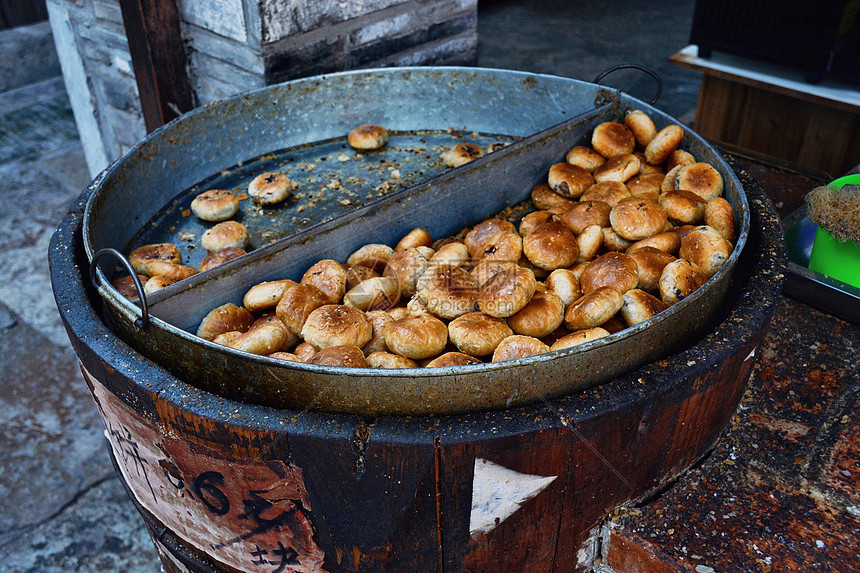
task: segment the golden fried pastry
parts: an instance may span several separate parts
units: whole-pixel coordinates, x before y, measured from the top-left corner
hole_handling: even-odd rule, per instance
[[[167,262],[159,261],[151,261],[148,266],[151,272],[151,276],[162,276],[175,281],[183,280],[198,273],[198,269],[184,265],[179,265]]]
[[[309,363],[310,361],[317,352],[317,349],[310,344],[306,342],[300,342],[293,351],[293,354],[298,358],[300,362]]]
[[[474,310],[478,293],[478,282],[469,273],[460,267],[452,265],[442,264],[429,269],[422,276],[417,296],[432,314],[445,319],[452,319]]]
[[[385,127],[375,124],[363,124],[351,130],[348,135],[348,142],[350,146],[357,150],[363,151],[379,149],[386,145],[390,135]]]
[[[593,176],[595,182],[616,181],[622,183],[635,176],[640,172],[641,162],[637,156],[631,153],[617,155],[612,157],[594,171]]]
[[[575,165],[592,172],[603,164],[606,160],[603,156],[593,149],[587,146],[574,146],[566,155],[566,162]]]
[[[616,252],[624,252],[630,247],[632,243],[622,237],[611,227],[604,227],[601,229],[603,233],[603,246],[607,251]]]
[[[664,231],[668,218],[665,209],[656,203],[635,197],[630,197],[619,201],[612,209],[610,215],[610,222],[613,229],[623,238],[630,241],[638,241]]]
[[[647,175],[658,174],[665,177],[665,171],[661,165],[651,165],[647,160],[644,151],[637,151],[633,153],[640,159],[640,171],[639,175]]]
[[[315,353],[308,363],[321,366],[341,367],[364,368],[369,366],[360,348],[353,346],[347,345],[345,346],[335,346],[322,349]]]
[[[349,256],[346,263],[351,266],[358,265],[367,267],[378,273],[382,273],[389,260],[394,253],[394,249],[384,244],[368,244],[363,246]]]
[[[636,251],[647,247],[652,247],[673,255],[677,253],[681,243],[680,236],[673,231],[665,231],[635,242],[626,250],[626,254],[631,254]]]
[[[731,254],[732,248],[731,244],[715,229],[704,224],[690,232],[682,242],[679,251],[679,257],[687,260],[700,269],[706,276],[711,277],[723,266]]]
[[[616,252],[609,252],[595,259],[583,272],[580,278],[580,285],[583,293],[587,294],[603,287],[612,287],[622,293],[636,287],[638,283],[638,267],[636,261],[628,255]]]
[[[583,232],[585,228],[593,225],[597,225],[601,227],[606,227],[610,226],[610,220],[609,216],[612,208],[608,203],[601,201],[582,200],[560,215],[561,221],[571,229],[574,234],[578,235]]]
[[[285,326],[277,320],[269,321],[252,328],[229,343],[228,347],[241,351],[259,355],[267,355],[283,350],[291,340],[296,341],[295,336],[290,333]]]
[[[362,347],[369,342],[372,336],[372,327],[362,311],[350,306],[330,304],[319,307],[310,313],[301,331],[301,337],[317,349],[347,345]]]
[[[638,270],[638,282],[636,288],[644,290],[652,294],[659,294],[659,281],[665,266],[677,259],[672,254],[651,246],[643,246],[634,251],[628,250],[628,256],[636,262]]]
[[[381,276],[379,273],[370,268],[363,265],[353,265],[345,264],[344,267],[346,274],[346,279],[345,290],[350,290],[356,286],[361,282],[368,279]]]
[[[645,148],[645,155],[647,162],[653,165],[662,164],[677,147],[681,142],[684,136],[684,129],[677,125],[670,125],[658,131],[654,137]]]
[[[447,264],[461,267],[465,267],[469,261],[470,255],[469,251],[465,244],[458,242],[451,242],[442,246],[429,257],[429,267],[434,267],[443,264]]]
[[[537,287],[537,282],[533,271],[519,266],[507,271],[498,272],[484,283],[480,287],[477,297],[478,308],[485,314],[499,318],[509,317],[524,307],[532,297]]]
[[[660,206],[665,210],[669,220],[681,224],[691,224],[696,225],[700,223],[704,220],[704,215],[707,203],[698,195],[689,191],[679,190],[664,193],[660,195],[659,202]]]
[[[593,149],[608,159],[615,156],[633,152],[635,148],[635,138],[633,133],[625,126],[616,122],[604,122],[594,128],[591,141]]]
[[[707,202],[714,198],[722,195],[724,185],[722,176],[714,167],[707,163],[703,162],[697,162],[689,164],[682,165],[676,175],[676,189],[688,191],[695,193]]]
[[[418,364],[408,358],[385,351],[376,351],[367,355],[366,360],[370,368],[391,369],[395,369],[418,368]]]
[[[130,301],[136,301],[139,297],[138,292],[134,280],[131,275],[127,275],[111,280],[110,283],[119,293]],[[147,282],[149,277],[138,274],[138,279],[142,286]]]
[[[522,240],[523,254],[536,266],[547,271],[568,267],[575,263],[579,254],[579,248],[576,238],[571,230],[563,223],[556,221],[550,221],[539,226],[535,229]]]
[[[529,302],[521,309],[507,319],[508,325],[514,333],[539,338],[549,335],[561,325],[564,317],[565,307],[563,300],[550,290],[537,290]]]
[[[225,346],[229,346],[233,341],[242,336],[243,332],[237,331],[229,331],[215,336],[212,340],[213,343]]]
[[[197,336],[206,340],[212,340],[218,335],[224,333],[233,331],[246,332],[254,321],[253,315],[245,308],[239,307],[232,303],[227,303],[212,310],[204,316],[197,330]]]
[[[201,239],[201,246],[210,253],[231,247],[242,249],[247,247],[249,239],[247,231],[244,225],[235,221],[226,221],[217,224],[202,234]]]
[[[578,246],[579,252],[576,262],[590,261],[595,257],[603,245],[604,237],[603,229],[597,225],[591,225],[583,230],[576,238]]]
[[[705,224],[717,230],[725,239],[731,243],[735,242],[737,238],[734,213],[733,209],[727,200],[721,197],[716,197],[708,202],[705,208],[704,219]]]
[[[502,271],[511,272],[516,268],[517,263],[513,261],[503,261],[489,258],[481,261],[473,267],[470,273],[476,280],[479,286],[483,285],[488,280],[497,273]]]
[[[209,254],[201,261],[200,272],[205,271],[223,264],[241,256],[247,253],[244,249],[233,247],[229,247]]]
[[[288,279],[280,279],[282,280],[269,281],[257,284],[247,291],[243,298],[243,305],[249,310],[253,312],[260,312],[270,310],[275,308],[283,295],[285,289],[298,283]]]
[[[378,310],[366,312],[365,317],[371,326],[372,331],[370,340],[362,347],[363,352],[368,355],[374,352],[387,352],[388,348],[385,344],[383,333],[384,327],[396,320],[388,311]]]
[[[451,351],[441,355],[435,358],[426,364],[425,367],[430,368],[438,367],[461,366],[479,364],[483,363],[476,358],[460,352],[455,352]]]
[[[594,183],[595,179],[589,171],[581,167],[566,162],[552,165],[549,170],[548,177],[548,184],[550,188],[562,196],[575,199],[580,197],[586,189]]]
[[[667,305],[659,299],[645,291],[640,289],[633,289],[623,294],[623,303],[620,314],[628,326],[632,327],[651,318],[667,308]]]
[[[602,202],[607,204],[612,208],[620,200],[631,196],[630,192],[624,183],[616,181],[605,181],[596,183],[587,189],[580,199],[583,202]]]
[[[663,302],[671,306],[689,296],[706,282],[708,277],[694,265],[682,258],[667,264],[664,268],[659,281],[659,287],[660,297]]]
[[[657,130],[655,125],[649,116],[644,112],[640,110],[631,110],[625,116],[624,121],[624,125],[632,132],[637,145],[644,150],[656,134]]]
[[[311,312],[325,305],[331,304],[329,297],[315,286],[306,284],[296,283],[285,287],[281,298],[277,304],[275,310],[278,317],[293,333],[300,335],[304,324]]]
[[[292,181],[282,173],[263,173],[254,178],[248,185],[248,195],[256,205],[266,206],[281,203],[291,196],[294,190],[298,187],[297,183]]]
[[[190,205],[191,211],[199,218],[206,221],[215,222],[225,221],[231,218],[238,212],[240,205],[240,200],[238,196],[231,191],[220,189],[213,189],[204,192],[196,196],[192,201]]]
[[[677,190],[677,174],[684,165],[678,165],[667,172],[663,179],[661,183],[660,190],[661,194],[666,193]]]
[[[483,152],[481,147],[473,143],[462,142],[457,144],[442,154],[442,160],[444,165],[453,168],[458,167],[482,156]]]
[[[271,358],[283,361],[292,362],[302,362],[295,354],[288,352],[279,351],[269,354],[268,357]]]
[[[460,316],[448,323],[448,337],[458,350],[466,354],[479,357],[490,355],[502,340],[514,333],[504,320],[487,315],[481,312],[472,312]]]
[[[632,178],[624,182],[632,196],[642,196],[651,199],[656,199],[661,191],[661,185],[665,176],[662,172],[641,174]]]
[[[550,273],[545,282],[547,289],[551,291],[560,297],[566,307],[582,296],[582,293],[578,278],[570,269],[557,269]]]
[[[695,163],[696,161],[695,157],[690,153],[684,150],[679,149],[675,149],[665,161],[665,167],[667,172],[679,166]]]
[[[397,244],[394,249],[395,252],[399,252],[408,249],[422,246],[427,247],[431,247],[433,243],[432,238],[428,231],[420,228],[415,228],[405,235]]]
[[[135,271],[139,274],[148,276],[152,276],[163,273],[154,272],[153,266],[159,263],[168,263],[176,265],[181,265],[181,255],[179,250],[175,245],[168,243],[157,243],[142,246],[135,249],[129,254],[128,259]]]
[[[413,316],[421,314],[432,314],[427,307],[416,294],[407,301],[406,308],[409,316]]]
[[[385,268],[382,276],[396,280],[399,288],[400,296],[411,296],[417,292],[417,282],[430,265],[430,260],[422,254],[420,250],[414,247],[410,247],[399,251],[395,251]],[[464,245],[461,245],[467,256],[468,252]]]
[[[339,304],[343,298],[346,291],[347,273],[343,266],[336,261],[329,259],[324,259],[311,266],[304,274],[300,282],[314,286],[327,295],[332,304]]]
[[[254,321],[249,329],[249,331],[267,324],[274,324],[284,329],[287,335],[287,339],[284,344],[283,349],[291,348],[297,344],[300,340],[298,336],[289,330],[277,316],[274,311],[269,311],[258,318]]]
[[[521,237],[525,237],[533,230],[541,224],[556,220],[556,217],[551,211],[540,210],[527,214],[520,220],[519,233]]]
[[[347,292],[343,297],[344,304],[362,311],[385,310],[396,306],[400,299],[401,293],[396,279],[388,277],[375,277],[363,281]]]
[[[531,193],[531,199],[536,209],[549,211],[555,214],[562,213],[576,204],[576,201],[567,198],[554,191],[548,184],[541,183],[535,186]]]
[[[601,327],[594,327],[572,332],[558,339],[550,346],[550,350],[553,351],[576,346],[611,335],[610,332]]]
[[[623,304],[622,294],[613,287],[602,287],[583,295],[565,310],[564,325],[572,331],[583,330],[603,325],[619,311]]]
[[[493,353],[492,362],[497,362],[522,358],[538,355],[549,351],[549,346],[537,339],[532,337],[520,335],[513,335],[502,340]]]
[[[144,285],[144,293],[148,296],[161,289],[176,283],[178,281],[162,275],[157,275],[149,278]]]
[[[499,260],[518,261],[522,254],[522,239],[516,231],[516,227],[510,222],[498,219],[489,219],[475,226],[466,236],[464,242],[469,252],[473,258],[479,260],[486,257]]]
[[[408,306],[399,306],[383,311],[390,315],[393,320],[398,320],[412,315]],[[417,297],[413,296],[409,303],[412,299],[417,300]]]
[[[689,233],[697,227],[694,225],[687,224],[687,225],[678,226],[671,229],[671,232],[676,233],[681,241],[683,241]],[[680,242],[679,247],[680,249]]]
[[[446,325],[439,319],[429,314],[419,314],[397,320],[386,326],[383,331],[386,344],[393,353],[415,360],[419,360],[439,355],[444,349],[447,343],[448,330]]]
[[[577,281],[579,282],[582,274],[586,268],[590,265],[591,261],[584,261],[573,266],[569,269],[573,274]]]

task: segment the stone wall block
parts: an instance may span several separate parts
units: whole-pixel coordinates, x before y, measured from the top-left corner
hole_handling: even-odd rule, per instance
[[[425,27],[421,27],[407,34],[396,37],[384,37],[378,41],[357,47],[351,51],[349,67],[361,67],[373,62],[380,62],[400,53],[411,51],[416,64],[436,63],[439,59],[431,54],[439,54],[441,45],[448,45],[444,43],[438,45],[434,43],[474,30],[476,23],[476,14],[466,14],[435,24]],[[416,57],[420,53],[425,53],[428,57],[427,61]],[[416,50],[421,46],[426,45],[429,49],[433,43],[432,49],[426,50]],[[456,52],[462,52],[462,48],[457,48]]]
[[[347,68],[348,56],[348,39],[344,35],[332,38],[323,38],[308,44],[300,43],[290,48],[286,48],[264,56],[267,84],[272,84],[292,79],[340,71]]]
[[[408,0],[321,0],[309,2],[302,0],[260,0],[259,9],[263,43],[275,42],[289,36],[340,23],[374,12],[404,3]]]
[[[264,70],[259,50],[245,43],[234,41],[192,24],[186,24],[183,29],[183,35],[189,47],[189,61],[193,62],[198,55],[203,54],[212,58],[221,60],[234,66],[252,73],[262,74]]]
[[[177,0],[177,7],[182,21],[210,30],[215,33],[244,43],[247,39],[243,0]]]

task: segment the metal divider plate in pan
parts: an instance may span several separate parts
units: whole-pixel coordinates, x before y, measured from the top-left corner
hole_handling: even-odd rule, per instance
[[[719,168],[726,182],[726,195],[739,218],[741,236],[728,264],[699,291],[655,318],[594,343],[539,356],[501,363],[409,371],[338,368],[289,363],[242,353],[191,336],[204,313],[225,302],[240,302],[245,291],[256,283],[277,278],[299,278],[306,268],[323,257],[342,261],[362,243],[395,243],[403,234],[418,226],[428,229],[434,237],[448,236],[527,198],[532,186],[544,177],[546,169],[574,145],[583,142],[591,127],[603,120],[620,119],[624,110],[634,106],[651,114],[659,127],[675,121],[645,104],[624,96],[608,108],[599,108],[474,162],[257,250],[237,260],[152,295],[153,324],[141,331],[132,324],[128,302],[107,292],[112,325],[134,348],[196,386],[236,400],[289,408],[308,408],[373,416],[464,412],[524,403],[585,388],[659,356],[698,333],[716,311],[748,232],[749,211],[740,183],[715,150],[694,134],[686,134],[682,147]]]

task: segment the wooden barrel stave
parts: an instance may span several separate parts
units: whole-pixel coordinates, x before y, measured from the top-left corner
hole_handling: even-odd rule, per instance
[[[106,424],[121,475],[159,543],[191,559],[183,567],[194,571],[273,570],[287,557],[324,571],[579,571],[585,564],[596,526],[617,506],[648,498],[704,455],[724,430],[740,400],[781,285],[783,258],[778,220],[759,189],[745,181],[753,209],[753,233],[726,299],[727,307],[720,322],[709,335],[665,359],[576,395],[507,410],[437,418],[379,418],[370,423],[351,415],[282,411],[230,402],[190,387],[121,343],[99,320],[90,303],[98,299],[84,281],[80,257],[67,251],[79,251],[80,214],[72,213],[52,241],[52,270],[58,302],[75,349]],[[476,467],[553,479],[501,522],[488,526],[473,510],[476,492],[493,476],[476,478]],[[166,570],[180,570],[164,556]]]

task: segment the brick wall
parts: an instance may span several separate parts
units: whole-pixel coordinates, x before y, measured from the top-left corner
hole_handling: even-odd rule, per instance
[[[246,91],[286,80],[349,69],[409,65],[454,65],[475,63],[477,46],[477,0],[176,0],[187,48],[190,79],[198,106]],[[145,135],[139,98],[118,0],[48,0],[49,13],[61,64],[91,171],[94,175]]]

